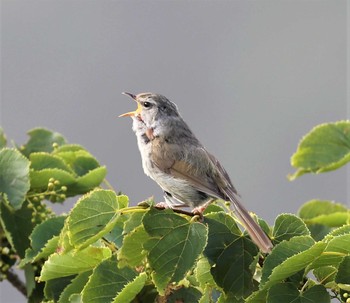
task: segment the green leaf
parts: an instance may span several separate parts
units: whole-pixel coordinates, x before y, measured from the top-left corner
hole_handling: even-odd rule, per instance
[[[346,293],[348,294],[350,290],[350,284],[348,284],[338,283],[337,285],[339,288],[341,292],[341,294],[345,294]]]
[[[295,274],[304,269],[316,258],[321,255],[326,245],[321,242],[319,242],[314,245],[305,251],[299,253],[287,259],[273,269],[271,274],[269,277],[268,281],[264,287],[267,287],[283,280]]]
[[[34,227],[34,223],[31,222],[32,216],[32,210],[28,208],[28,202],[26,201],[23,203],[21,208],[15,211],[0,195],[0,218],[1,226],[5,233],[7,239],[18,254],[22,259],[25,255],[25,249],[30,245],[29,237]]]
[[[28,303],[44,302],[44,283],[38,283],[35,279],[35,287],[32,291],[30,295],[27,292],[27,294],[28,300],[27,298]],[[27,283],[28,283],[27,279],[26,282]],[[34,280],[34,275],[33,278]]]
[[[58,303],[64,303],[71,302],[70,297],[75,294],[80,294],[87,283],[92,272],[93,271],[86,271],[76,276],[71,282],[63,291],[60,296]]]
[[[143,223],[146,229],[147,233],[151,236],[156,237],[160,237],[164,236],[170,232],[178,226],[189,223],[186,219],[176,214],[170,209],[158,210],[152,207],[143,217]]]
[[[350,286],[350,256],[345,256],[339,265],[338,271],[335,278],[335,282],[339,284],[340,283],[345,284],[349,284]]]
[[[266,303],[293,303],[300,302],[300,298],[298,289],[291,283],[280,283],[271,287],[268,293],[267,299]]]
[[[135,213],[128,214],[128,218],[125,220],[124,227],[124,234],[127,234],[134,230],[134,229],[142,224],[143,217],[145,213],[143,212],[133,212]]]
[[[245,302],[242,298],[238,299],[232,296],[225,296],[225,294],[215,288],[213,288],[209,286],[208,286],[204,288],[202,292],[202,296],[198,302],[199,303],[243,303]]]
[[[112,257],[102,262],[94,269],[93,273],[90,277],[89,281],[86,285],[82,293],[82,298],[84,303],[104,303],[113,302],[113,300],[119,292],[121,292],[127,284],[133,282],[137,275],[133,270],[127,267],[122,268],[118,268],[117,263],[116,257],[112,255]]]
[[[68,229],[68,222],[67,218],[64,223],[64,225],[59,236],[59,238],[57,246],[57,251],[60,252],[66,252],[75,248],[74,247],[71,243],[70,240],[70,233]]]
[[[83,303],[82,299],[82,295],[80,294],[74,293],[76,294],[72,294],[70,297],[69,302],[72,303]]]
[[[242,298],[237,298],[231,295],[227,295],[223,294],[218,298],[217,303],[245,303],[246,301]],[[266,303],[266,301],[261,302],[255,301],[253,302],[256,303]]]
[[[56,253],[52,254],[49,258],[44,264],[41,273],[40,277],[40,281],[46,281],[57,278],[64,277],[81,273],[92,269],[104,260],[110,257],[111,253],[110,249],[106,248],[96,247],[91,246],[76,252],[72,250],[65,254],[60,254]]]
[[[53,151],[53,154],[58,154],[62,152],[74,152],[82,150],[87,152],[85,148],[82,146],[78,144],[65,144],[60,146]]]
[[[273,250],[270,255],[268,255],[264,263],[260,285],[260,290],[252,294],[246,301],[250,303],[266,302],[266,296],[269,288],[274,285],[295,274],[309,266],[313,260],[318,258],[323,252],[326,246],[326,243],[320,242],[315,243],[311,237],[307,236],[300,236],[289,239],[289,241],[284,241],[278,244]]]
[[[30,163],[18,150],[5,148],[0,151],[0,194],[2,193],[6,195],[9,202],[12,207],[16,209],[20,208],[30,187],[29,176],[29,167]]]
[[[27,250],[26,253],[26,257],[20,262],[19,266],[23,266],[22,265],[27,263],[28,262],[35,262],[41,259],[47,259],[48,257],[49,256],[60,249],[58,243],[59,245],[59,236],[55,236],[50,239],[47,242],[41,250],[36,254],[32,257],[32,256],[29,252],[28,255],[28,259],[27,256]]]
[[[139,266],[143,263],[147,253],[143,248],[144,243],[149,239],[149,237],[143,226],[139,226],[125,236],[124,237],[123,244],[121,248],[118,252],[118,256],[119,266],[124,266],[129,265],[127,266],[134,267]]]
[[[330,303],[330,296],[327,291],[325,287],[322,285],[316,285],[308,289],[300,295],[301,297],[301,303],[312,303],[310,302],[318,303],[322,302],[323,303]]]
[[[212,213],[205,216],[204,222],[208,224],[209,228],[208,243],[205,249],[204,255],[208,258],[210,262],[215,263],[220,256],[223,250],[229,245],[236,240],[243,236],[242,233],[237,226],[233,218],[227,214],[222,212]],[[219,233],[220,237],[217,236]]]
[[[101,184],[106,175],[106,167],[100,167],[91,171],[85,175],[81,177],[75,178],[73,174],[61,169],[55,168],[44,169],[37,171],[31,170],[30,175],[31,185],[32,189],[39,191],[45,191],[49,182],[49,179],[52,178],[59,181],[61,186],[65,186],[69,189],[66,191],[67,196],[75,196],[79,194],[83,194],[88,192]]]
[[[337,273],[337,268],[330,266],[323,266],[325,267],[320,267],[313,270],[313,273],[314,275],[320,283],[325,285],[334,281],[336,273]]]
[[[183,279],[188,271],[192,269],[197,259],[202,252],[206,244],[207,238],[207,229],[203,224],[196,222],[190,222],[169,210],[160,211],[153,208],[146,213],[143,219],[143,223],[146,231],[153,238],[144,245],[145,249],[149,251],[148,258],[151,269],[153,270],[152,275],[153,280],[159,292],[163,295],[165,289],[170,282],[178,282]]]
[[[131,302],[140,292],[143,288],[144,287],[147,280],[147,274],[145,273],[141,273],[132,281],[125,285],[123,289],[119,292],[113,301],[113,303],[120,303]]]
[[[324,200],[319,200],[315,199],[309,201],[302,205],[303,206],[299,209],[298,214],[301,219],[306,220],[312,219],[321,215],[332,214],[330,213],[346,212],[348,211],[345,205],[344,205],[330,201]]]
[[[26,250],[25,257],[20,264],[23,265],[32,261],[42,250],[47,244],[49,240],[55,236],[59,235],[64,225],[65,216],[54,217],[50,218],[38,225],[34,228],[32,233],[29,238],[30,238],[30,247]],[[58,237],[56,237],[56,242],[57,244]]]
[[[326,303],[330,302],[330,297],[325,287],[321,285],[317,285],[312,287],[301,293],[298,290],[293,284],[289,283],[280,283],[271,287],[267,299],[267,303],[300,303]]]
[[[208,285],[212,286],[216,286],[216,284],[211,273],[211,266],[209,263],[207,258],[203,257],[201,257],[198,261],[195,270],[195,274],[196,278],[199,283],[201,288],[203,289]]]
[[[22,269],[24,269],[24,273],[26,285],[27,297],[29,298],[31,297],[36,286],[35,275],[34,267],[32,264],[28,264]]]
[[[48,219],[35,227],[31,235],[30,234],[31,245],[31,249],[35,252],[39,252],[52,237],[55,236],[59,235],[64,225],[64,221],[66,217],[67,216],[56,216],[58,217],[53,217]]]
[[[91,156],[90,155],[88,156],[83,156],[77,157],[73,163],[72,162],[72,167],[78,176],[83,176],[87,174],[89,172],[99,167],[100,166],[97,160]]]
[[[225,248],[216,263],[216,266],[212,268],[211,272],[217,284],[227,293],[231,293],[237,297],[241,297],[246,296],[254,290],[255,286],[253,279],[253,274],[249,266],[254,262],[254,257],[257,253],[257,248],[249,239],[241,237],[243,238],[238,239]]]
[[[307,236],[298,236],[300,237],[295,237],[287,241],[282,242],[275,247],[271,254],[267,256],[263,267],[260,288],[265,288],[277,283],[294,274],[307,267],[314,260],[321,255],[327,245],[322,242],[315,243],[311,237]]]
[[[170,295],[167,300],[167,303],[171,303],[188,302],[198,302],[202,295],[200,291],[193,287],[186,288],[184,287],[177,290],[173,291]]]
[[[64,170],[56,168],[51,168],[49,169],[43,169],[39,171],[34,171],[33,169],[30,173],[31,188],[35,190],[41,191],[45,191],[47,188],[49,181],[50,178],[54,178],[54,179],[59,181],[61,186],[67,186],[69,190],[69,186],[75,182],[75,179],[73,175]]]
[[[331,239],[337,236],[342,235],[350,234],[350,223],[349,225],[345,225],[341,227],[337,228],[333,230],[328,234],[327,238]]]
[[[47,152],[49,153],[53,151],[53,145],[55,142],[58,146],[66,144],[65,138],[61,134],[42,128],[36,128],[29,131],[28,134],[30,138],[27,143],[23,146],[22,151],[23,154],[28,157],[31,153],[38,152]]]
[[[86,174],[90,171],[100,166],[98,162],[87,150],[83,149],[77,149],[73,151],[66,151],[68,150],[62,151],[63,150],[59,151],[54,152],[55,155],[63,159],[67,165],[69,165],[74,172],[75,172],[77,176],[82,176]]]
[[[350,234],[346,234],[344,235],[340,235],[335,237],[328,242],[326,247],[323,253],[310,264],[309,268],[312,269],[325,266],[331,266],[338,267],[340,263],[343,259],[343,257],[350,255]]]
[[[273,233],[273,239],[275,244],[277,244],[283,241],[284,240],[288,240],[296,236],[308,236],[311,234],[310,233],[304,222],[301,219],[294,215],[290,214],[281,214],[276,218]]]
[[[97,189],[79,199],[77,203],[71,212],[67,220],[68,220],[69,237],[73,246],[80,248],[85,247],[99,239],[104,235],[111,231],[117,221],[118,215],[117,209],[120,209],[120,206],[125,204],[128,199],[126,196],[117,196],[113,191]]]
[[[111,243],[113,243],[117,248],[121,248],[122,246],[124,235],[124,224],[127,219],[128,215],[122,214],[120,214],[117,219],[116,222],[116,223],[113,228],[110,232],[103,236],[103,238]]]
[[[331,227],[339,227],[350,222],[350,213],[349,211],[347,212],[342,212],[334,213],[327,215],[322,215],[316,218],[311,219],[306,221],[307,224],[320,224]]]
[[[207,215],[208,214],[215,212],[225,212],[223,208],[222,207],[218,205],[214,202],[214,203],[209,204],[207,208],[205,210],[203,214]]]
[[[7,143],[7,139],[5,134],[2,128],[0,126],[0,149],[4,148],[5,146],[6,148]]]
[[[336,169],[344,165],[350,161],[350,121],[338,121],[340,122],[322,124],[317,126],[310,131],[300,142],[296,152],[291,159],[291,165],[298,170],[288,178],[292,180],[306,173],[320,173]]]
[[[264,289],[260,290],[253,292],[250,296],[246,298],[244,302],[247,303],[266,303],[267,301],[266,302],[267,293],[267,289]]]
[[[64,277],[50,280],[45,283],[44,293],[46,299],[52,300],[55,302],[57,302],[62,292],[71,282],[74,277],[75,276],[67,276],[69,277]]]
[[[332,229],[331,228],[324,225],[318,224],[310,224],[312,225],[308,225],[308,230],[309,228],[312,237],[315,241],[319,241],[324,239],[325,236],[330,233]]]
[[[299,214],[300,218],[304,220],[308,224],[320,224],[325,225],[329,227],[338,227],[343,225],[350,221],[350,212],[344,205],[330,201],[311,200],[303,205],[299,210]]]
[[[209,228],[208,242],[204,254],[211,262],[215,264],[211,269],[211,273],[216,283],[224,290],[226,294],[230,294],[236,296],[237,298],[246,296],[252,292],[255,287],[253,280],[253,273],[250,266],[254,262],[255,256],[259,253],[256,245],[248,238],[243,236],[235,223],[233,218],[227,214],[223,213],[211,213],[205,217],[205,223],[207,223]]]
[[[74,195],[78,194],[82,194],[87,192],[97,187],[101,184],[105,177],[107,173],[107,170],[105,166],[102,166],[97,168],[90,171],[84,175],[82,176],[77,178],[76,181],[69,189]]]
[[[205,289],[204,287],[200,298],[198,302],[199,303],[210,303],[212,302],[211,293],[212,293],[211,288],[207,287]]]
[[[60,169],[66,171],[70,173],[74,173],[73,172],[65,163],[62,159],[54,155],[48,153],[42,152],[36,152],[38,153],[34,153],[30,154],[29,158],[31,162],[31,168],[37,171],[50,168],[55,169]]]
[[[151,303],[156,302],[157,296],[158,298],[158,293],[154,285],[150,283],[146,283],[146,284],[137,296],[136,300],[133,301],[133,303],[140,302]]]

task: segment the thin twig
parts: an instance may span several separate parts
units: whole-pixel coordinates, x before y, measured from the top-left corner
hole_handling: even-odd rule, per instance
[[[27,297],[27,292],[26,287],[24,283],[18,276],[18,275],[11,270],[10,270],[6,273],[8,281],[21,293],[26,297]]]
[[[199,214],[193,213],[193,212],[180,209],[176,208],[171,208],[172,211],[176,213],[182,214],[193,217],[197,215]],[[161,206],[159,206],[155,205],[154,208],[161,210],[168,209],[168,208]]]

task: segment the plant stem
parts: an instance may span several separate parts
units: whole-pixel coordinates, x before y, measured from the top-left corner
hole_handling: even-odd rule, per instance
[[[110,182],[106,179],[103,180],[103,181],[108,189],[115,191],[113,187]]]
[[[19,275],[15,274],[12,270],[10,270],[6,273],[8,281],[21,293],[26,297],[27,297],[27,292],[25,284],[21,280],[18,276]]]

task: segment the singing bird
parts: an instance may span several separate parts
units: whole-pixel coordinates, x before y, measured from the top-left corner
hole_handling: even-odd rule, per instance
[[[269,253],[273,246],[270,240],[261,228],[254,220],[240,201],[240,198],[226,171],[217,159],[209,153],[195,136],[181,116],[176,105],[160,94],[148,93],[141,93],[137,95],[123,92],[137,102],[137,109],[119,116],[130,116],[133,121],[133,130],[136,135],[139,150],[141,154],[143,169],[146,175],[153,179],[163,190],[166,204],[171,208],[186,207],[191,207],[195,213],[202,213],[210,202],[216,199],[221,199],[232,202],[236,215],[248,232],[251,238],[263,253]]]

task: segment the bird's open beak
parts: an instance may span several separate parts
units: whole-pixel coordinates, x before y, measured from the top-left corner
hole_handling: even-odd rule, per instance
[[[134,100],[138,103],[137,104],[138,106],[136,110],[131,112],[129,112],[119,115],[119,117],[131,116],[135,116],[135,117],[139,115],[141,113],[142,107],[140,103],[138,102],[137,101],[137,99],[135,95],[130,93],[124,92],[122,94],[129,96]]]

